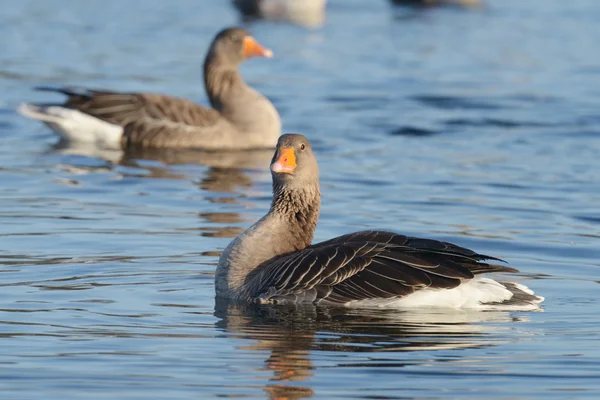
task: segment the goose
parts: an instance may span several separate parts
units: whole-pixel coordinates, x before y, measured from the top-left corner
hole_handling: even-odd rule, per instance
[[[240,302],[267,304],[311,303],[352,307],[378,307],[395,308],[434,307],[536,310],[544,299],[519,283],[497,281],[481,275],[496,272],[512,273],[518,271],[505,265],[501,259],[481,254],[450,243],[429,239],[410,237],[389,231],[369,230],[346,234],[323,242],[311,244],[320,211],[319,169],[311,146],[306,137],[298,134],[285,134],[280,137],[270,167],[273,184],[273,198],[269,212],[230,243],[220,255],[215,276],[216,296]]]
[[[305,27],[316,27],[322,25],[325,19],[325,12],[327,0],[233,0],[232,3],[240,12],[245,19],[261,18],[265,19],[283,21],[289,21]]]
[[[69,96],[65,104],[22,104],[18,110],[22,115],[45,123],[66,141],[91,142],[103,148],[117,149],[138,146],[152,148],[200,148],[208,150],[237,150],[274,147],[281,132],[281,122],[278,112],[269,100],[244,82],[238,70],[239,64],[251,57],[272,57],[272,51],[262,46],[245,29],[235,27],[222,30],[215,37],[206,56],[204,64],[204,82],[212,108],[204,107],[185,99],[152,93],[126,93],[78,88],[37,88],[40,90],[58,92]]]

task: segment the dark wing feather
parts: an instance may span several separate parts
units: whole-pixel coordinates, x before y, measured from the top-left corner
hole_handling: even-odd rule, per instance
[[[263,302],[295,302],[303,300],[343,303],[350,301],[380,298],[400,298],[427,287],[448,289],[456,287],[464,280],[472,279],[475,274],[490,272],[516,272],[511,268],[482,262],[487,259],[501,260],[476,253],[470,250],[448,243],[433,240],[412,238],[384,231],[364,231],[341,236],[309,247],[301,251],[271,259],[259,266],[246,278],[245,289],[249,298]]]
[[[135,121],[144,120],[168,121],[184,125],[196,127],[208,127],[214,125],[220,117],[219,113],[212,109],[201,106],[185,99],[156,94],[130,93],[124,93],[78,88],[62,88],[40,87],[36,90],[59,92],[69,96],[64,106],[78,110],[113,124],[124,126]]]

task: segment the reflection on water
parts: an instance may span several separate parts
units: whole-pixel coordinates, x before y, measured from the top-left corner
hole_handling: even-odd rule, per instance
[[[273,153],[273,149],[264,149],[244,151],[208,152],[199,150],[177,149],[156,149],[134,148],[124,151],[103,149],[88,143],[66,142],[61,141],[51,147],[50,151],[62,154],[83,156],[102,159],[114,165],[120,165],[145,169],[148,173],[147,177],[155,178],[184,179],[184,175],[175,173],[167,166],[176,165],[196,164],[211,167],[200,185],[202,189],[211,191],[230,192],[237,186],[251,186],[252,180],[243,172],[249,170],[266,171]],[[140,162],[141,160],[156,161],[160,164],[151,164]]]
[[[105,150],[86,143],[68,143],[60,142],[52,146],[50,151],[61,154],[76,155],[102,159],[114,166],[120,166],[130,168],[122,172],[124,176],[133,174],[137,177],[184,180],[193,180],[201,190],[217,193],[221,196],[206,198],[211,204],[238,204],[238,197],[231,194],[239,194],[241,189],[252,192],[252,188],[257,179],[269,181],[268,166],[274,150],[266,149],[243,151],[211,152],[197,150],[175,149],[153,149],[135,148],[125,151]],[[243,228],[236,226],[223,226],[223,224],[237,224],[245,221],[237,212],[212,211],[198,213],[201,219],[217,226],[202,229],[202,236],[232,238],[242,232]],[[77,174],[106,171],[108,167],[104,164],[96,167],[64,165],[64,170]],[[173,167],[195,165],[209,167],[197,176],[192,176]],[[76,180],[62,179],[63,183],[76,186],[80,184]]]
[[[512,323],[528,321],[525,315],[515,316],[505,312],[484,312],[457,310],[442,310],[428,309],[411,311],[361,310],[321,307],[313,305],[278,306],[234,303],[221,299],[216,299],[215,316],[219,318],[216,327],[245,343],[249,339],[252,343],[240,345],[239,349],[251,353],[263,354],[266,350],[265,368],[273,373],[269,384],[264,387],[270,398],[302,399],[310,397],[314,394],[308,383],[312,377],[314,368],[310,358],[319,352],[354,353],[375,353],[365,362],[340,362],[336,367],[366,367],[395,368],[407,365],[414,366],[415,360],[403,360],[402,356],[388,356],[393,352],[431,351],[484,348],[506,342],[508,338],[498,335],[501,330],[511,329],[508,326],[500,327],[492,323]]]
[[[201,189],[217,192],[234,192],[236,187],[250,187],[253,182],[251,177],[247,175],[247,170],[266,171],[273,153],[273,149],[266,149],[246,151],[210,152],[197,150],[165,149],[150,149],[138,148],[125,151],[107,150],[85,143],[69,143],[59,142],[50,149],[60,154],[77,155],[102,159],[112,164],[144,169],[147,173],[145,177],[153,178],[182,179],[191,178],[177,172],[168,166],[179,165],[196,164],[209,167],[199,183]],[[159,163],[148,164],[142,161],[155,161]]]

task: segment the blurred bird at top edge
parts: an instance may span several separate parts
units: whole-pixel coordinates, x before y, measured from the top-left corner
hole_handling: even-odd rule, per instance
[[[324,23],[326,14],[325,12],[327,0],[232,0],[233,5],[237,8],[245,19],[263,19],[283,21],[288,21],[306,27],[314,28],[320,26]]]

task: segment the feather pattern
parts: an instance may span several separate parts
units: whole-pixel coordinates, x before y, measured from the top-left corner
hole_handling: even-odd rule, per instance
[[[140,145],[146,147],[162,148],[193,147],[211,148],[212,142],[219,148],[236,146],[227,133],[236,131],[235,127],[218,112],[214,109],[203,107],[185,99],[157,94],[129,93],[123,93],[77,88],[37,88],[46,91],[53,90],[70,96],[64,107],[75,109],[109,123],[123,127],[123,137],[122,141],[125,146],[132,145]]]
[[[511,267],[483,262],[487,260],[503,261],[448,243],[434,240],[413,238],[387,231],[363,231],[345,235],[310,246],[303,250],[271,259],[259,266],[247,276],[242,292],[246,293],[248,300],[263,302],[296,302],[299,296],[306,296],[308,291],[314,295],[316,302],[346,303],[352,301],[380,298],[401,298],[424,288],[441,289],[451,289],[481,273],[492,272],[516,272]]]
[[[190,126],[206,127],[214,124],[221,117],[216,110],[204,107],[185,99],[157,94],[131,93],[123,93],[80,88],[62,88],[38,87],[37,90],[54,91],[65,94],[69,97],[64,106],[75,109],[113,124],[124,126],[139,119],[164,120]]]

